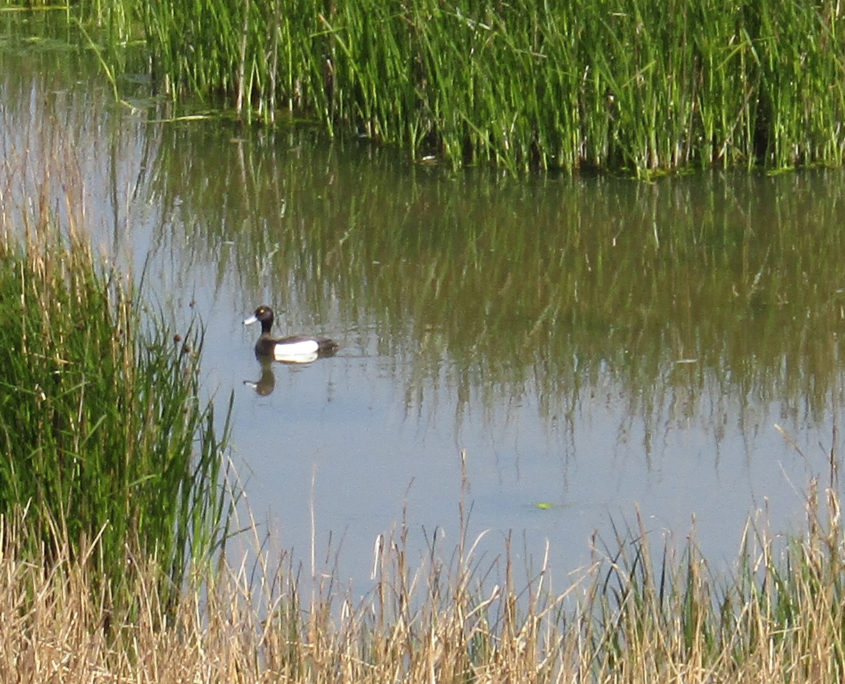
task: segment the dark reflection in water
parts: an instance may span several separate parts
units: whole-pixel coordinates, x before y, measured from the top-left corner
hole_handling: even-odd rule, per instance
[[[254,389],[257,394],[261,396],[266,396],[272,393],[275,388],[275,375],[273,369],[273,361],[269,360],[259,360],[260,368],[261,372],[259,378],[255,381],[244,380],[244,385]]]
[[[171,223],[159,227],[158,240],[168,252],[177,242],[189,250],[185,257],[200,263],[218,260],[221,279],[231,272],[247,300],[270,286],[286,307],[301,306],[316,321],[327,319],[333,306],[344,330],[375,330],[382,354],[402,360],[396,367],[411,405],[423,385],[439,375],[444,355],[452,362],[449,380],[460,396],[481,396],[491,404],[535,386],[547,416],[569,414],[577,403],[577,389],[608,373],[624,387],[630,413],[647,417],[673,401],[690,417],[718,397],[736,396],[741,406],[790,398],[819,419],[827,406],[839,364],[835,335],[842,329],[840,260],[845,250],[839,229],[843,191],[840,172],[813,171],[776,177],[718,174],[666,180],[650,185],[605,178],[502,179],[484,171],[470,171],[458,181],[436,169],[410,168],[362,145],[321,147],[305,131],[273,138],[259,131],[233,141],[226,127],[166,128],[152,184],[155,200],[189,232],[174,236]]]
[[[330,530],[343,537],[351,576],[366,577],[372,540],[407,512],[412,525],[452,530],[461,476],[458,450],[467,449],[474,529],[524,530],[527,551],[536,552],[548,537],[562,574],[583,560],[592,529],[608,529],[608,514],[629,516],[637,503],[654,530],[685,534],[694,515],[704,544],[726,556],[736,549],[746,514],[768,501],[778,523],[799,516],[806,478],[827,473],[842,392],[841,338],[845,315],[844,173],[820,169],[776,176],[714,173],[642,183],[603,177],[546,176],[515,180],[478,168],[456,176],[436,167],[413,166],[387,151],[354,141],[328,144],[309,128],[246,129],[219,120],[167,122],[164,106],[149,102],[133,111],[113,104],[97,80],[91,55],[43,57],[34,70],[28,56],[0,53],[0,230],[15,230],[31,206],[43,202],[63,219],[90,228],[111,255],[134,267],[154,302],[172,310],[177,327],[192,301],[208,326],[204,351],[208,392],[236,390],[234,451],[252,509],[303,555]],[[259,364],[240,320],[260,300],[283,314],[285,329],[321,332],[341,342],[340,356],[302,367]],[[800,453],[784,442],[774,423],[795,437]]]

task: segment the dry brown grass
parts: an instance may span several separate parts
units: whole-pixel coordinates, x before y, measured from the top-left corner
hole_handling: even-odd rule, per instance
[[[525,588],[515,589],[509,564],[505,563],[503,585],[480,589],[482,568],[472,562],[474,548],[462,541],[453,563],[439,561],[435,553],[419,567],[409,567],[402,531],[377,549],[373,592],[360,601],[337,589],[336,578],[324,577],[308,599],[307,610],[298,572],[289,564],[273,567],[266,553],[253,565],[221,563],[211,578],[202,578],[171,611],[160,600],[154,562],[129,556],[139,601],[132,613],[114,613],[107,587],[94,594],[91,579],[93,543],[74,561],[61,549],[33,558],[21,558],[19,540],[26,526],[3,524],[0,535],[0,681],[9,682],[449,682],[735,682],[839,682],[843,672],[842,540],[837,497],[831,494],[818,506],[812,491],[808,499],[808,529],[802,537],[785,541],[751,531],[733,578],[715,579],[691,546],[677,558],[665,553],[656,565],[644,537],[631,542],[642,530],[625,533],[618,556],[597,556],[564,596],[547,587],[545,567]]]

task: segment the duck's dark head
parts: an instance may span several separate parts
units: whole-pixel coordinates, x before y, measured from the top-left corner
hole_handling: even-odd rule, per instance
[[[248,325],[258,321],[261,323],[262,333],[269,333],[271,329],[274,319],[274,313],[270,307],[263,305],[257,308],[254,312],[253,315],[244,320],[244,325]]]

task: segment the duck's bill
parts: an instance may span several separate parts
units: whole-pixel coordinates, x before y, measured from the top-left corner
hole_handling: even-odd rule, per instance
[[[245,325],[249,325],[254,323],[258,320],[256,316],[255,315],[251,315],[243,321],[244,326]]]

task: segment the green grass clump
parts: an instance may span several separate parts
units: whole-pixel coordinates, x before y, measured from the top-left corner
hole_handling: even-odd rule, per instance
[[[33,548],[65,539],[81,548],[98,539],[96,570],[116,588],[127,578],[127,553],[155,557],[169,582],[179,585],[188,561],[206,559],[219,539],[223,510],[220,476],[223,441],[215,430],[213,407],[198,398],[198,352],[203,336],[196,328],[175,339],[160,320],[147,325],[140,320],[136,293],[113,271],[97,264],[88,246],[76,236],[63,241],[54,227],[45,222],[30,230],[23,244],[7,238],[0,247],[0,510],[13,517],[22,514]]]
[[[763,166],[776,169],[815,164],[841,164],[845,158],[845,38],[839,27],[844,9],[835,1],[766,3],[719,0],[621,1],[612,5],[595,0],[515,0],[511,2],[368,0],[343,4],[320,0],[163,0],[152,3],[125,0],[62,6],[68,23],[97,29],[80,31],[80,42],[97,50],[108,78],[116,85],[124,66],[121,48],[142,37],[156,87],[178,100],[195,94],[219,103],[221,95],[243,120],[274,121],[281,108],[318,118],[329,132],[361,136],[399,146],[415,159],[436,158],[452,164],[493,163],[509,170],[599,168],[646,176],[688,168]]]
[[[597,167],[646,174],[691,167],[765,166],[779,168],[822,162],[840,164],[845,154],[845,136],[841,124],[845,111],[845,45],[839,26],[843,9],[831,0],[769,4],[720,0],[672,0],[667,3],[627,0],[611,5],[593,0],[512,1],[508,2],[366,0],[340,4],[314,0],[262,2],[222,0],[166,1],[144,4],[141,13],[156,78],[172,93],[225,93],[244,119],[257,116],[272,120],[278,107],[315,113],[330,131],[344,131],[399,145],[415,158],[434,155],[455,164],[492,161],[508,169]]]

